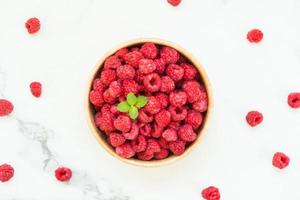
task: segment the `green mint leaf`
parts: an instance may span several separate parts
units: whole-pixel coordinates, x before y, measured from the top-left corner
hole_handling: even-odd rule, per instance
[[[136,107],[141,108],[145,106],[147,102],[147,97],[143,96],[138,96],[137,99]]]
[[[130,107],[126,101],[122,101],[124,102],[119,103],[117,107],[117,109],[121,112],[128,112],[130,109]]]
[[[127,103],[131,106],[135,105],[137,101],[137,99],[134,93],[129,93],[127,96]]]
[[[138,109],[136,107],[132,106],[131,106],[129,110],[129,115],[131,118],[131,119],[135,120],[137,118],[138,114]]]

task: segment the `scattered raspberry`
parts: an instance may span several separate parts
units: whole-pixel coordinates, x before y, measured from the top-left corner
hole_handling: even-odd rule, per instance
[[[114,147],[116,147],[121,145],[125,143],[126,140],[122,134],[116,133],[111,133],[109,134],[109,138],[110,144]]]
[[[14,108],[13,104],[9,101],[5,99],[0,99],[0,117],[2,116],[6,116],[10,114],[13,110]]]
[[[161,104],[155,96],[150,96],[149,98],[148,96],[148,99],[147,103],[144,108],[145,108],[145,110],[151,114],[155,114],[159,112],[161,109]]]
[[[104,64],[104,69],[117,69],[120,65],[121,67],[121,62],[119,58],[118,57],[113,55],[113,56],[108,57],[105,61]]]
[[[179,130],[180,126],[181,126],[179,122],[171,122],[168,126],[168,128],[173,129],[177,131]]]
[[[282,169],[288,166],[290,161],[290,158],[286,155],[284,153],[278,152],[274,154],[272,162],[273,166],[278,168],[281,169]]]
[[[187,142],[191,142],[193,141],[197,138],[197,134],[193,131],[193,127],[190,125],[186,124],[186,125],[181,126],[178,131],[178,135],[180,139]]]
[[[162,47],[160,53],[161,58],[164,59],[165,63],[168,64],[174,64],[178,61],[180,56],[178,52],[174,48],[170,47]]]
[[[93,82],[93,90],[99,90],[97,91],[102,92],[106,89],[106,85],[102,82],[100,78],[96,78]]]
[[[150,114],[143,108],[144,109],[140,109],[139,112],[138,118],[139,122],[144,123],[149,123],[153,121],[153,116]]]
[[[151,125],[149,124],[139,124],[139,128],[140,134],[146,136],[146,137],[150,137],[151,135],[151,130],[152,132]]]
[[[127,79],[123,81],[123,87],[124,95],[127,96],[127,94],[133,92],[131,93],[137,94],[139,91],[139,87],[137,83],[133,80],[129,79]]]
[[[158,50],[155,44],[150,42],[143,44],[140,50],[140,51],[143,55],[146,58],[153,59],[157,56],[158,52]]]
[[[171,116],[170,112],[164,109],[162,110],[158,113],[155,116],[155,122],[156,122],[158,126],[165,127],[169,124],[171,120]]]
[[[189,124],[195,129],[199,128],[202,123],[203,119],[202,114],[198,112],[191,110],[190,110],[187,115],[185,122],[188,124]]]
[[[254,127],[261,123],[263,120],[263,116],[260,112],[256,111],[251,111],[250,113],[249,111],[246,117],[247,122],[250,126]]]
[[[182,87],[183,91],[186,92],[187,95],[187,99],[189,103],[193,103],[199,100],[204,96],[202,95],[206,95],[206,94],[203,90],[200,85],[197,81],[188,81],[184,83]]]
[[[187,109],[184,107],[178,107],[170,106],[169,109],[168,109],[171,115],[173,121],[177,122],[178,121],[184,120],[186,118],[187,114]]]
[[[168,3],[175,7],[179,5],[181,2],[181,0],[167,0]]]
[[[155,153],[160,152],[161,150],[160,146],[157,140],[153,139],[148,139],[147,142],[147,146],[146,151],[149,151]]]
[[[290,107],[295,108],[300,108],[300,93],[290,93],[288,97],[288,103]]]
[[[40,29],[40,25],[41,27],[39,19],[34,17],[35,18],[31,18],[26,21],[25,26],[29,34],[33,34],[39,31]]]
[[[259,42],[263,39],[263,35],[262,31],[261,31],[257,29],[252,29],[254,30],[249,31],[247,35],[247,38],[249,42],[253,43],[257,43]]]
[[[202,189],[202,193],[201,193],[203,198],[207,200],[220,200],[220,194],[218,188],[214,187],[215,186],[211,186],[207,188],[206,187],[203,191]]]
[[[166,64],[164,60],[165,59],[160,58],[159,59],[155,59],[154,61],[156,65],[156,72],[159,74],[163,74],[165,70],[165,66]]]
[[[154,154],[155,159],[160,160],[167,158],[169,154],[169,151],[166,149],[161,149],[161,151]]]
[[[153,60],[149,59],[141,59],[139,62],[139,71],[143,74],[148,74],[154,72],[156,69],[156,64]]]
[[[55,175],[56,179],[62,182],[65,182],[70,180],[72,176],[72,172],[71,169],[70,169],[66,167],[60,167],[55,170]]]
[[[110,104],[112,104],[116,101],[116,97],[114,97],[110,89],[108,89],[103,93],[103,97],[104,101]]]
[[[102,83],[106,85],[107,86],[109,86],[111,82],[115,81],[117,77],[116,74],[117,73],[113,70],[107,69],[109,70],[106,70],[102,71],[100,79],[101,79]]]
[[[40,97],[42,92],[42,87],[41,83],[37,82],[32,82],[30,85],[30,89],[33,96],[38,97]]]
[[[143,57],[141,53],[137,50],[138,51],[133,51],[126,54],[124,60],[125,58],[125,62],[130,65],[134,67],[138,67],[139,66],[139,62]]]
[[[138,137],[139,132],[139,128],[137,124],[135,123],[137,122],[133,122],[131,126],[131,128],[130,132],[124,133],[123,134],[124,137],[128,140],[132,140],[136,139],[137,135]]]
[[[121,132],[126,132],[130,131],[131,127],[131,121],[129,117],[124,115],[119,115],[121,116],[118,116],[116,120],[114,122],[114,127],[118,130],[123,131]]]
[[[128,53],[128,49],[127,48],[123,48],[119,50],[115,53],[116,56],[122,59],[124,59],[126,54]]]
[[[155,123],[154,124],[152,128],[151,136],[155,138],[158,138],[162,135],[163,127],[160,126]]]
[[[184,74],[183,79],[186,80],[191,80],[195,79],[195,78],[198,73],[198,72],[194,66],[189,64],[184,63],[180,65],[184,70]]]
[[[177,156],[178,156],[184,153],[185,149],[185,142],[178,140],[177,141],[171,142],[169,144],[169,148],[172,153]]]
[[[137,153],[137,155],[138,159],[142,160],[147,161],[151,160],[154,156],[154,153],[151,151],[146,151],[148,150],[141,152]]]
[[[149,74],[145,76],[143,81],[145,89],[150,92],[156,92],[160,90],[161,86],[161,80],[160,76],[156,73],[153,73]]]
[[[175,84],[173,80],[168,76],[163,76],[161,79],[161,89],[160,87],[161,92],[169,93],[175,89]]]
[[[155,94],[157,95],[155,96],[161,104],[161,107],[162,109],[167,107],[169,103],[169,98],[166,94],[162,93],[157,93],[159,94]]]
[[[193,103],[192,107],[194,110],[202,113],[207,111],[208,107],[208,100],[209,99],[205,98],[204,99],[197,101]]]
[[[180,66],[176,64],[170,64],[166,69],[166,74],[176,82],[180,81],[183,77],[184,75],[184,71],[183,67]]]
[[[140,135],[137,138],[131,142],[132,149],[136,152],[141,152],[146,150],[147,144],[145,137],[146,136]]]
[[[123,144],[117,147],[116,148],[115,150],[118,155],[124,158],[130,158],[134,156],[135,155],[135,151],[132,148],[130,144],[126,142],[126,143]]]
[[[186,104],[187,100],[187,96],[185,92],[181,91],[174,91],[173,93],[172,91],[169,97],[169,101],[171,105],[177,107],[181,107]]]
[[[102,93],[96,90],[92,90],[89,95],[89,99],[92,104],[96,106],[99,106],[103,105],[104,101],[102,94]]]
[[[177,139],[177,132],[173,129],[166,129],[162,134],[162,136],[165,140],[169,142],[174,141],[178,140]]]
[[[4,164],[0,165],[0,181],[2,182],[6,182],[10,180],[14,175],[14,168],[11,166],[7,164]]]
[[[128,65],[121,65],[121,66],[117,68],[116,73],[118,77],[119,78],[123,80],[126,79],[133,79],[135,76],[135,70],[132,66]]]

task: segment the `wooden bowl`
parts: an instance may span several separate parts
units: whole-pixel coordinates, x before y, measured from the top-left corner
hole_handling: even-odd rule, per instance
[[[190,153],[199,143],[203,134],[206,130],[210,119],[212,114],[213,101],[211,87],[207,76],[202,66],[191,54],[181,47],[171,42],[160,39],[152,38],[144,38],[132,40],[122,44],[111,50],[100,59],[92,71],[90,78],[89,78],[87,90],[85,96],[85,108],[87,112],[87,117],[89,126],[93,134],[98,142],[109,154],[118,159],[126,163],[131,164],[136,166],[149,167],[156,167],[161,166],[172,163],[179,159],[184,157]],[[200,74],[202,80],[206,88],[208,96],[208,109],[205,116],[201,127],[198,133],[197,139],[189,146],[187,148],[183,154],[179,156],[172,155],[165,159],[161,160],[142,161],[134,158],[130,159],[126,159],[121,157],[115,153],[114,149],[108,144],[106,140],[105,133],[102,133],[96,126],[94,122],[94,111],[93,107],[89,101],[89,93],[92,89],[93,81],[98,74],[101,69],[106,58],[114,54],[118,50],[122,48],[127,47],[133,46],[141,44],[147,42],[152,42],[159,45],[163,45],[172,47],[182,54],[197,68]]]

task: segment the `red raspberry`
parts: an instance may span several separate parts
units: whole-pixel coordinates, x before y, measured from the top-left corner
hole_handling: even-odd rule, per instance
[[[295,108],[300,108],[300,93],[290,93],[288,97],[288,103],[290,107]]]
[[[187,97],[187,99],[189,103],[193,103],[199,100],[206,94],[203,90],[199,83],[196,81],[195,81],[191,80],[193,81],[188,81],[183,84],[182,88],[185,93],[186,91]]]
[[[132,149],[136,152],[141,152],[146,150],[147,144],[145,137],[146,136],[140,135],[134,140],[132,141],[131,142]]]
[[[147,142],[147,146],[146,151],[150,151],[151,152],[156,153],[161,151],[161,148],[157,140],[153,139],[148,139]]]
[[[156,72],[159,74],[163,74],[165,70],[165,64],[166,66],[164,59],[160,58],[159,59],[155,59],[154,61],[156,65]]]
[[[173,80],[168,76],[163,76],[161,79],[161,92],[169,93],[175,89],[175,84]]]
[[[176,156],[178,156],[184,153],[185,149],[185,143],[184,141],[176,140],[178,141],[170,142],[169,144],[169,148],[172,153]]]
[[[140,50],[140,51],[143,55],[146,58],[153,59],[157,56],[158,52],[158,50],[155,44],[150,42],[143,44]]]
[[[131,121],[129,117],[124,115],[120,115],[120,117],[119,115],[115,121],[114,119],[114,126],[116,129],[121,131],[125,133],[129,131],[130,131],[131,127]]]
[[[197,138],[197,134],[193,131],[193,127],[190,125],[186,124],[186,125],[181,126],[178,131],[178,135],[180,139],[187,142],[191,142],[193,141]]]
[[[208,107],[208,102],[207,98],[203,98],[205,99],[202,99],[193,103],[192,107],[194,110],[202,113],[207,111]]]
[[[115,116],[120,116],[118,115],[123,114],[118,110],[117,105],[119,104],[115,104],[110,107],[110,112]]]
[[[169,151],[166,149],[161,149],[161,151],[154,154],[154,158],[158,160],[161,160],[167,158],[169,154]]]
[[[42,92],[42,87],[41,83],[37,82],[32,82],[30,85],[30,89],[33,96],[38,97],[40,97]]]
[[[14,108],[13,104],[9,101],[5,99],[0,99],[0,117],[8,115],[12,112]]]
[[[155,97],[158,99],[161,104],[161,108],[166,108],[168,106],[169,102],[169,98],[166,94],[162,93],[157,93]]]
[[[138,119],[139,122],[144,123],[149,123],[153,121],[153,116],[147,112],[144,108],[143,108],[139,110]]]
[[[161,147],[161,148],[168,149],[169,147],[169,143],[162,137],[160,137],[158,141],[158,142]]]
[[[148,74],[154,72],[156,69],[156,64],[153,60],[149,59],[141,59],[139,62],[139,71],[143,74]]]
[[[159,112],[161,109],[161,104],[155,96],[149,96],[151,97],[147,97],[147,103],[144,108],[145,108],[145,110],[151,114],[155,114]]]
[[[55,175],[56,179],[62,182],[65,182],[70,180],[72,176],[72,172],[71,169],[70,169],[66,167],[60,167],[55,170]]]
[[[125,139],[132,140],[136,139],[137,135],[138,137],[139,132],[139,128],[137,124],[135,123],[137,122],[133,122],[131,126],[131,128],[130,132],[124,133],[123,132],[123,137],[124,135]]]
[[[158,113],[155,116],[155,122],[156,122],[158,126],[165,127],[169,124],[171,120],[171,116],[170,112],[164,109],[162,110]]]
[[[165,140],[169,142],[174,141],[178,140],[177,139],[177,134],[176,130],[172,129],[166,129],[162,134],[162,136]]]
[[[108,89],[103,93],[103,97],[104,101],[110,104],[112,104],[116,101],[116,97],[114,97],[109,89]]]
[[[116,133],[110,133],[109,136],[109,141],[112,146],[115,147],[119,146],[125,143],[126,139],[125,138],[122,134]]]
[[[181,67],[184,69],[184,74],[183,79],[186,80],[191,80],[195,79],[195,78],[198,73],[198,72],[194,66],[189,64],[183,63],[182,65],[181,63]]]
[[[144,83],[143,82],[144,76],[146,75],[142,74],[139,70],[136,70],[136,75],[135,80],[140,84]]]
[[[2,182],[6,182],[10,180],[14,175],[14,168],[11,166],[7,164],[4,164],[0,165],[0,181]]]
[[[32,34],[38,32],[40,29],[40,22],[38,18],[33,17],[33,18],[28,19],[25,24],[25,26],[29,34]]]
[[[151,151],[146,151],[148,150],[141,152],[137,153],[138,160],[139,159],[145,161],[149,161],[150,160],[154,157],[154,153]]]
[[[179,130],[180,126],[181,126],[179,122],[171,122],[168,126],[169,129],[173,129],[177,131]]]
[[[143,57],[141,53],[137,50],[138,51],[133,51],[126,54],[124,60],[125,58],[125,62],[130,65],[134,67],[138,67],[139,66],[139,62]]]
[[[281,169],[282,169],[288,166],[290,161],[290,158],[286,155],[284,153],[278,152],[274,154],[272,162],[273,166],[278,168]]]
[[[116,56],[122,59],[124,59],[126,54],[128,53],[128,49],[126,48],[122,48],[118,50],[115,54]]]
[[[160,76],[156,73],[153,73],[149,74],[145,76],[143,81],[145,89],[150,92],[156,92],[160,90],[161,86],[161,80]]]
[[[131,93],[137,94],[139,91],[139,87],[137,83],[133,80],[129,79],[127,79],[123,81],[123,87],[124,95],[127,96],[127,94],[133,92]]]
[[[117,69],[120,65],[121,67],[121,62],[119,58],[117,56],[113,55],[114,56],[110,56],[107,58],[106,59],[104,63],[104,69]]]
[[[97,90],[101,92],[102,92],[106,89],[106,85],[103,83],[102,82],[100,78],[96,78],[93,82],[93,90]]]
[[[120,82],[121,81],[113,81],[110,85],[108,91],[109,89],[110,96],[117,98],[116,97],[122,96],[123,92],[122,86]]]
[[[101,113],[104,115],[108,114],[112,114],[110,112],[111,106],[108,104],[104,104],[106,105],[103,105],[101,109]]]
[[[190,111],[189,110],[186,118],[185,121],[188,125],[189,124],[195,129],[199,128],[202,123],[203,119],[203,117],[201,113],[191,110]]]
[[[178,107],[170,106],[169,109],[168,109],[171,115],[173,121],[177,122],[178,121],[184,120],[186,118],[187,114],[187,109],[184,107]]]
[[[123,80],[126,79],[133,79],[135,76],[135,70],[132,66],[128,65],[121,65],[121,66],[117,68],[116,73],[119,78]]]
[[[155,138],[159,138],[161,136],[163,129],[164,128],[159,126],[155,123],[154,122],[151,134],[151,136]]]
[[[178,62],[179,63],[183,64],[188,62],[187,58],[185,56],[181,55],[180,56]]]
[[[104,70],[102,71],[100,79],[101,79],[102,83],[106,85],[107,86],[109,86],[111,82],[115,81],[117,79],[116,72],[113,70],[107,69],[109,70]]]
[[[167,0],[169,4],[170,4],[175,7],[179,5],[181,2],[181,0]]]
[[[262,31],[261,31],[257,29],[252,29],[254,30],[249,31],[247,35],[247,38],[249,42],[253,43],[257,43],[259,42],[263,39],[263,35]]]
[[[130,52],[134,52],[135,51],[139,52],[139,48],[137,47],[132,47],[131,49],[130,47]]]
[[[261,123],[263,120],[263,116],[260,112],[256,111],[251,111],[247,113],[246,119],[247,121],[250,126],[254,127]]]
[[[89,99],[92,104],[96,106],[100,106],[103,105],[104,101],[103,97],[101,93],[102,92],[100,92],[96,90],[91,90],[93,91],[90,91],[89,95]]]
[[[170,64],[166,69],[166,74],[176,82],[180,81],[183,78],[184,74],[184,69],[180,66],[176,64]]]
[[[213,186],[209,186],[211,187],[208,187],[201,191],[203,192],[201,193],[203,198],[207,200],[220,200],[220,196],[219,189]]]
[[[146,137],[150,137],[151,135],[151,130],[152,132],[151,125],[149,124],[139,124],[139,128],[140,134],[146,136]]]
[[[113,117],[111,114],[105,114],[97,113],[95,116],[95,124],[102,130],[106,133],[106,134],[115,130],[113,123],[114,118]]]
[[[165,46],[166,47],[162,47],[160,53],[161,58],[164,59],[165,63],[168,64],[174,64],[179,60],[179,56],[180,56],[178,52],[173,48]]]
[[[177,107],[181,107],[186,104],[187,100],[187,96],[185,92],[181,91],[174,91],[173,93],[172,91],[169,97],[169,101],[171,105]]]
[[[124,158],[128,158],[126,159],[133,157],[135,155],[135,151],[132,148],[130,144],[126,142],[126,143],[123,144],[117,147],[116,148],[115,150],[118,155]]]

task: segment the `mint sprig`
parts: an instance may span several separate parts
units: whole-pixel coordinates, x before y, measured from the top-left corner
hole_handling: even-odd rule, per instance
[[[147,101],[147,97],[141,95],[141,96],[136,97],[134,93],[129,93],[127,96],[126,100],[120,103],[119,103],[117,107],[118,111],[123,112],[128,112],[131,119],[135,120],[138,116],[139,113],[138,112],[139,109],[144,107],[146,105]]]

